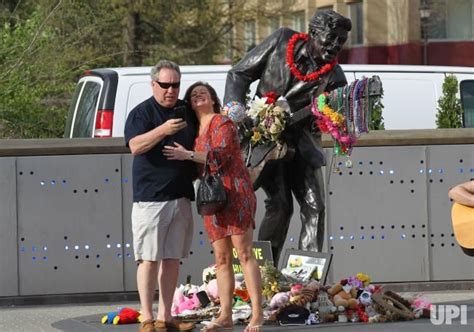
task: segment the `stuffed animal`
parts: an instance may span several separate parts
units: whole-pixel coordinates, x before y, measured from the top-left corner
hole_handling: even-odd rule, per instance
[[[206,291],[210,299],[214,302],[216,302],[217,301],[219,297],[217,281],[216,279],[213,279],[209,281],[206,288]]]
[[[327,291],[330,296],[332,296],[334,305],[337,307],[341,306],[347,309],[347,308],[356,309],[358,305],[357,296],[357,289],[349,284],[348,285],[347,279],[344,279],[339,282],[335,284]]]
[[[141,320],[141,314],[137,311],[131,308],[126,307],[116,312],[111,312],[103,316],[101,320],[102,324],[115,324],[113,325],[126,324],[139,323]]]
[[[270,302],[270,305],[272,309],[276,309],[280,308],[289,303],[291,293],[289,292],[279,292],[273,296]]]
[[[176,309],[176,313],[178,314],[182,313],[186,310],[192,310],[196,309],[200,307],[200,302],[195,292],[191,297],[183,297],[182,301],[178,306]]]
[[[325,290],[320,290],[317,296],[317,300],[312,304],[311,309],[318,312],[319,316],[319,322],[332,322],[337,319],[336,314],[337,309],[332,302],[331,302],[327,293]]]
[[[214,303],[218,303],[219,299],[219,295],[217,281],[216,279],[211,279],[208,283],[206,287],[206,292],[210,300],[214,302]],[[234,289],[239,289],[241,288],[241,284],[240,282],[236,280],[234,285]]]

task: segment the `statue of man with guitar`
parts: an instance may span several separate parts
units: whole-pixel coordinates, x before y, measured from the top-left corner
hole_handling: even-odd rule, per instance
[[[336,58],[347,38],[352,25],[349,19],[331,10],[320,10],[315,13],[309,24],[309,34],[296,32],[288,28],[280,28],[244,56],[228,73],[225,92],[224,104],[233,103],[245,104],[246,94],[252,82],[259,80],[256,94],[261,97],[270,91],[287,99],[291,112],[291,119],[287,122],[284,134],[285,150],[295,150],[291,161],[278,160],[267,163],[254,184],[255,189],[261,186],[267,196],[265,202],[266,212],[259,231],[258,240],[271,241],[274,261],[278,262],[286,237],[291,217],[293,213],[292,192],[300,205],[302,228],[299,241],[299,249],[321,252],[324,240],[324,224],[325,210],[323,177],[321,167],[326,165],[321,143],[321,135],[310,112],[312,98],[347,84],[346,78]],[[255,169],[270,156],[276,154],[262,147],[253,149],[250,161]],[[282,153],[276,153],[279,159]]]

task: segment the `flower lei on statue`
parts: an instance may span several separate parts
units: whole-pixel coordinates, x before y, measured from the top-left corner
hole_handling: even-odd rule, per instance
[[[291,72],[298,80],[307,82],[317,80],[320,76],[325,74],[331,71],[337,63],[337,60],[333,60],[333,61],[324,65],[319,69],[315,71],[305,75],[304,76],[301,72],[297,67],[294,62],[294,49],[297,41],[302,40],[306,42],[311,38],[307,33],[298,33],[291,37],[288,43],[286,57],[287,64]]]

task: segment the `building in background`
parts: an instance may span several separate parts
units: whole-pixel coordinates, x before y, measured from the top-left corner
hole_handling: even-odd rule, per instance
[[[345,49],[339,56],[340,63],[367,64],[397,64],[474,66],[474,0],[294,0],[254,0],[247,1],[246,6],[254,5],[257,12],[255,16],[235,23],[234,27],[228,35],[228,47],[224,62],[230,62],[234,59],[239,58],[247,51],[257,45],[271,33],[280,27],[286,26],[299,31],[307,31],[308,21],[317,9],[332,9],[350,18],[354,25]]]

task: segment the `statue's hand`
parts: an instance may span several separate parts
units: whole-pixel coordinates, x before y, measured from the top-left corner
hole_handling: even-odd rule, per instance
[[[241,142],[252,135],[254,126],[253,121],[250,117],[246,116],[238,125],[238,127],[239,137]]]

